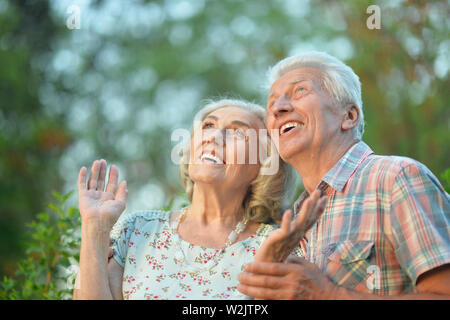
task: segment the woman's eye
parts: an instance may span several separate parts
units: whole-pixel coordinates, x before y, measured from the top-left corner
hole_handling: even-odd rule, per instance
[[[246,136],[245,132],[241,129],[236,129],[235,131],[234,129],[234,134],[237,138],[242,139],[244,139]]]
[[[213,128],[213,124],[209,122],[205,122],[207,123],[204,123],[202,128],[204,129]]]

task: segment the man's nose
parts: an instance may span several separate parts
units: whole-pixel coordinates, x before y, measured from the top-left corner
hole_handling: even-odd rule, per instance
[[[283,95],[284,96],[280,96],[269,108],[269,111],[276,117],[280,116],[281,114],[293,111],[293,108],[290,103],[290,99],[287,97]]]

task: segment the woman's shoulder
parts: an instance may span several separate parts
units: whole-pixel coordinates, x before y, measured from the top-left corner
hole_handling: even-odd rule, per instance
[[[142,221],[163,220],[168,220],[170,217],[171,211],[158,210],[154,209],[149,209],[151,210],[141,210],[137,211],[127,214],[123,217],[124,222],[128,223],[131,222],[135,222],[138,220]]]
[[[111,238],[119,237],[122,232],[126,231],[130,231],[141,228],[145,225],[150,223],[155,224],[162,224],[169,221],[170,217],[171,211],[157,210],[150,209],[152,210],[141,210],[132,212],[121,216],[114,226],[111,232]]]

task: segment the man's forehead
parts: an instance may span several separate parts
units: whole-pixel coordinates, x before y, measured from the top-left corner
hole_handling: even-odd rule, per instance
[[[289,71],[284,74],[273,83],[270,92],[272,93],[273,89],[276,89],[283,86],[290,85],[303,81],[310,81],[317,85],[319,84],[323,73],[320,69],[309,67],[300,67],[302,68],[297,68]]]

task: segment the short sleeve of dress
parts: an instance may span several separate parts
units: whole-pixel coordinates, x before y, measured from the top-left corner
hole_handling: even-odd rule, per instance
[[[168,213],[163,211],[157,210],[148,210],[146,211],[139,211],[131,213],[119,218],[119,219],[114,226],[110,234],[111,244],[113,251],[113,257],[123,268],[125,265],[125,263],[129,246],[131,245],[130,240],[132,236],[135,231],[137,224],[157,218]]]

